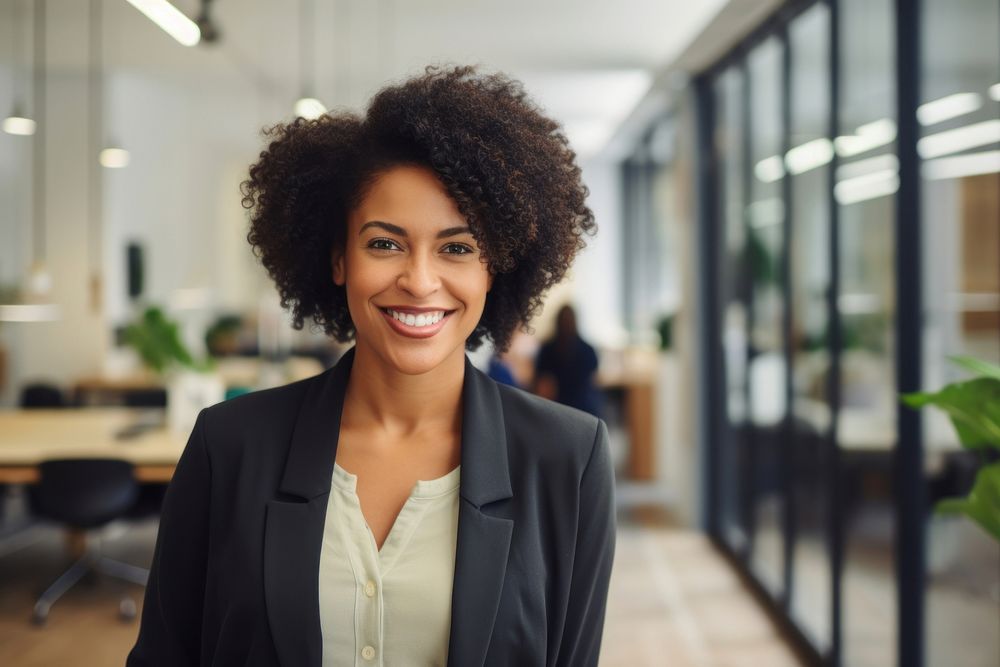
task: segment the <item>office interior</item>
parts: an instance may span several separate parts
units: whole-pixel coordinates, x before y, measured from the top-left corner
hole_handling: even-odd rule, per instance
[[[503,357],[516,383],[531,388],[535,357],[563,304],[574,305],[581,335],[595,347],[616,466],[619,536],[602,647],[602,665],[823,665],[851,667],[994,667],[1000,663],[1000,540],[966,515],[937,511],[939,501],[968,494],[1000,446],[968,448],[942,411],[909,407],[900,394],[934,390],[971,377],[956,355],[1000,365],[1000,5],[994,0],[659,0],[510,2],[313,0],[177,1],[172,6],[189,19],[171,36],[143,12],[141,0],[2,0],[0,22],[0,321],[0,664],[121,664],[135,635],[163,490],[199,405],[322,373],[345,351],[318,332],[294,329],[248,243],[239,185],[262,146],[261,127],[333,108],[361,109],[374,90],[434,62],[476,63],[512,74],[562,124],[581,165],[599,230],[537,317]],[[116,519],[92,530],[69,529],[37,506],[42,463],[75,452],[114,453],[131,466],[98,472],[111,484],[138,484],[139,499]],[[210,370],[162,371],[143,347],[143,334],[171,329],[194,358],[214,360]],[[96,550],[111,559],[39,614],[38,597],[79,555]],[[469,356],[485,370],[492,355],[484,348]]]

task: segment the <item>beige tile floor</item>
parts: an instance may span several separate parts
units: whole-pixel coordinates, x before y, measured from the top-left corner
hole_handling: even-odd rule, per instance
[[[630,511],[621,517],[600,665],[612,667],[793,667],[801,664],[726,562],[700,534],[668,527],[648,513]],[[48,625],[38,629],[28,623],[34,597],[64,565],[60,532],[48,527],[33,529],[29,545],[9,554],[0,549],[0,665],[15,667],[104,667],[122,664],[134,638],[137,626],[120,622],[116,616],[118,595],[126,588],[141,600],[141,589],[105,581],[79,585],[53,608]],[[148,565],[156,528],[155,522],[148,522],[105,545],[110,556]],[[629,518],[646,516],[639,522]]]
[[[620,520],[615,562],[611,582],[601,664],[616,667],[796,667],[802,664],[727,562],[700,533],[658,525],[634,523]]]

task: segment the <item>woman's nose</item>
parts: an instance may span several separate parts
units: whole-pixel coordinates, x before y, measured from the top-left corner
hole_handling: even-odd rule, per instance
[[[412,294],[416,297],[425,297],[436,291],[441,283],[432,259],[413,254],[408,260],[403,270],[399,276],[397,282],[398,287]]]

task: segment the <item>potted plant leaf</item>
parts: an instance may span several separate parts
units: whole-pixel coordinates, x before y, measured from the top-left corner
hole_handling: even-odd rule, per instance
[[[903,395],[902,399],[907,405],[916,408],[932,405],[944,411],[951,420],[963,448],[980,453],[981,463],[976,473],[972,488],[964,498],[946,498],[936,503],[936,511],[943,513],[958,513],[968,517],[996,540],[1000,542],[1000,367],[968,356],[957,356],[949,359],[974,374],[974,378],[949,384],[936,392],[917,392]]]
[[[137,353],[145,365],[163,378],[167,389],[167,421],[170,427],[180,432],[190,431],[200,409],[224,400],[225,388],[221,377],[216,373],[210,360],[196,361],[184,344],[179,332],[179,325],[171,319],[158,306],[150,306],[145,309],[138,321],[127,326],[124,332],[124,339]]]

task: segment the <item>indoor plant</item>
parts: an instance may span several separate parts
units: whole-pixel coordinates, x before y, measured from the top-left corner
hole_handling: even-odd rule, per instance
[[[964,498],[947,498],[937,503],[936,511],[963,514],[972,520],[995,539],[1000,541],[1000,450],[1000,366],[966,356],[951,357],[951,361],[975,374],[974,378],[949,384],[936,392],[918,392],[902,395],[903,402],[915,408],[932,405],[946,412],[954,426],[962,446],[981,455],[981,462],[972,488]]]
[[[200,409],[224,400],[225,388],[221,377],[216,373],[210,360],[196,361],[183,343],[179,331],[179,325],[171,319],[157,306],[146,307],[138,321],[131,324],[124,331],[124,340],[134,348],[144,364],[163,378],[167,389],[167,420],[170,427],[180,432],[190,431]]]

